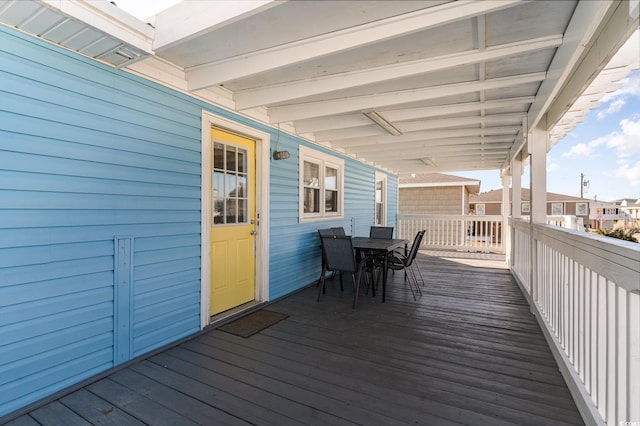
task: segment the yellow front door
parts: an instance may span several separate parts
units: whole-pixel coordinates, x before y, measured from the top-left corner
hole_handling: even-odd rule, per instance
[[[229,132],[214,128],[211,132],[212,153],[212,187],[211,250],[210,315],[214,315],[254,300],[255,292],[255,141]]]

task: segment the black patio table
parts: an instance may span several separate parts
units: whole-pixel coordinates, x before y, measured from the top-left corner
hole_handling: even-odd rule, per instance
[[[409,241],[405,239],[386,239],[363,237],[352,237],[352,243],[355,250],[371,251],[378,252],[384,252],[385,261],[383,264],[383,277],[382,298],[382,302],[385,302],[386,287],[387,279],[388,265],[387,260],[388,256],[385,256],[394,250],[401,247],[406,247]]]

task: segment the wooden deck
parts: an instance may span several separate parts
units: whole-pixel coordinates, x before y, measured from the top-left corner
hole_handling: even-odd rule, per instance
[[[343,295],[336,283],[328,282],[326,295],[320,303],[315,301],[316,289],[311,287],[271,305],[268,309],[288,314],[288,318],[246,339],[216,329],[117,372],[14,420],[11,425],[139,424],[162,425],[202,424],[315,425],[359,424],[364,425],[572,425],[583,424],[537,324],[509,272],[498,263],[477,259],[448,259],[419,254],[419,261],[427,282],[421,298],[415,303],[399,272],[391,276],[386,303],[363,293],[357,309],[351,309],[352,288],[347,284]]]

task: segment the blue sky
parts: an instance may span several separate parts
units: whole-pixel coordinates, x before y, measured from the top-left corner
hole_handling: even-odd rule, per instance
[[[585,121],[580,123],[551,149],[547,156],[547,191],[572,196],[580,196],[580,174],[584,173],[590,185],[584,194],[585,198],[609,201],[624,198],[640,199],[640,70],[630,73],[616,92],[606,95],[601,106],[589,112]],[[481,192],[502,188],[498,170],[484,172],[458,172],[452,174],[481,180]],[[529,187],[529,169],[527,166],[522,177],[522,187]]]

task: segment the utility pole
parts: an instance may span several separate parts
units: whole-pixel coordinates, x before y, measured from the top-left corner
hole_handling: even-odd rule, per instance
[[[584,179],[585,176],[584,173],[581,173],[580,176],[581,180],[580,185],[580,198],[584,198],[583,195],[584,187],[589,185],[589,181]]]

